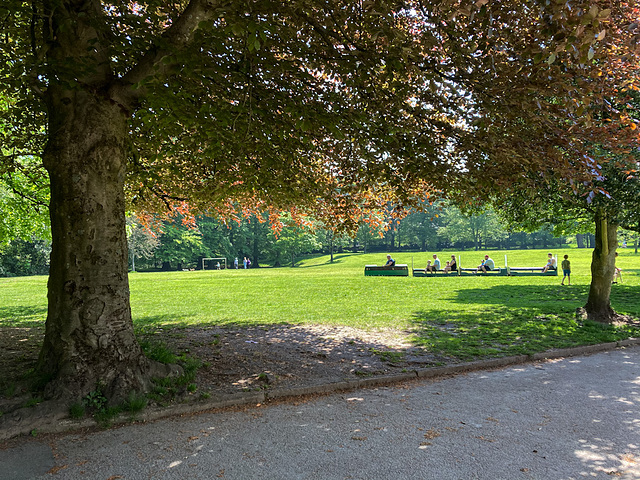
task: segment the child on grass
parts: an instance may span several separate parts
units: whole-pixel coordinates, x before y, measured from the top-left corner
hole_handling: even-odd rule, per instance
[[[614,273],[612,283],[616,284],[618,279],[622,282],[621,272],[621,268],[617,267],[614,262]],[[615,260],[617,260],[618,254],[618,252],[615,252]]]
[[[564,260],[562,261],[561,266],[563,270],[563,275],[564,275],[562,280],[561,285],[564,285],[565,278],[568,279],[568,285],[570,285],[570,272],[571,274],[570,266],[570,262],[568,259],[568,255],[564,255]]]

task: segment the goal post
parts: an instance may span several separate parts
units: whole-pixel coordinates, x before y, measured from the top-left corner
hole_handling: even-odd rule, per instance
[[[227,262],[226,258],[222,257],[208,257],[202,259],[202,270],[205,270],[207,265],[210,265],[209,269],[226,269],[227,267]],[[219,264],[219,268],[218,267]]]

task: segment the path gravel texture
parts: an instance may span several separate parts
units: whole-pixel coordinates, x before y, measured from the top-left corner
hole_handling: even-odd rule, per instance
[[[301,400],[193,415],[84,434],[55,435],[21,440],[10,449],[0,450],[0,479],[199,479],[461,479],[553,479],[640,479],[640,346],[586,356],[552,360],[495,370],[307,398]]]

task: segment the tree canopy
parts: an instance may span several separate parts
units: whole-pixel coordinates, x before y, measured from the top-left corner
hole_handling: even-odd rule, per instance
[[[510,186],[495,194],[494,200],[503,216],[516,224],[536,228],[545,223],[554,224],[557,230],[590,221],[595,227],[596,243],[592,263],[592,282],[586,307],[588,316],[596,320],[610,322],[618,319],[610,305],[610,288],[615,265],[615,251],[617,247],[617,230],[619,226],[636,231],[640,229],[640,218],[637,213],[640,200],[640,186],[638,175],[640,168],[640,139],[637,132],[640,83],[640,49],[638,45],[638,15],[640,11],[635,5],[627,2],[618,2],[609,12],[607,26],[597,37],[604,40],[601,57],[591,59],[595,74],[590,82],[601,84],[597,90],[588,90],[581,109],[589,112],[590,121],[578,128],[572,115],[555,119],[557,127],[566,129],[565,142],[556,146],[557,151],[570,162],[575,159],[586,160],[582,176],[554,175],[543,180],[538,172],[529,171]]]
[[[9,99],[0,113],[3,170],[15,167],[21,158],[35,159],[50,176],[52,247],[46,335],[37,370],[50,380],[45,395],[65,399],[91,391],[99,379],[108,398],[119,399],[131,391],[149,388],[151,376],[169,373],[144,357],[134,337],[129,302],[124,210],[157,211],[188,200],[190,211],[216,211],[223,216],[269,208],[273,219],[285,208],[293,215],[313,211],[350,229],[383,205],[398,210],[442,191],[462,203],[481,198],[532,171],[563,176],[590,176],[584,156],[563,154],[573,146],[560,119],[571,118],[577,129],[594,120],[588,104],[602,102],[601,82],[594,81],[599,53],[607,48],[608,2],[578,0],[574,2],[504,2],[443,0],[430,2],[341,1],[239,2],[216,0],[147,1],[53,0],[7,0],[0,7],[0,98]]]
[[[83,0],[63,6],[51,1],[6,3],[3,73],[6,94],[13,100],[4,120],[14,126],[5,143],[34,156],[43,153],[53,94],[66,98],[87,89],[109,97],[129,120],[127,197],[136,208],[158,210],[175,200],[189,199],[193,209],[227,209],[241,201],[246,206],[318,207],[322,198],[331,214],[361,213],[362,205],[378,206],[378,198],[406,202],[429,189],[450,187],[452,178],[486,188],[543,163],[546,168],[566,171],[569,162],[552,148],[564,141],[564,132],[550,127],[549,117],[579,113],[594,86],[588,83],[587,66],[603,36],[609,11],[590,1],[566,5],[535,2],[377,2],[291,2],[277,8],[270,2],[185,1],[167,5],[163,2],[104,2]]]

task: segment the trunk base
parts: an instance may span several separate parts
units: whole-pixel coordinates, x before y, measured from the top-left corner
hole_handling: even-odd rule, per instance
[[[44,394],[45,398],[56,401],[66,401],[70,404],[80,400],[93,392],[98,392],[107,400],[109,405],[119,405],[129,398],[131,394],[143,394],[149,392],[153,388],[152,380],[156,378],[176,377],[184,374],[182,369],[179,365],[165,364],[150,360],[143,355],[135,361],[122,362],[115,368],[107,368],[103,365],[85,365],[85,368],[78,371],[79,364],[74,365],[75,374],[60,374],[51,379],[51,374],[45,370],[41,370],[41,380],[44,385]]]
[[[605,325],[624,326],[622,325],[640,326],[640,321],[627,315],[618,314],[611,308],[588,311],[586,307],[576,309],[576,318],[581,321],[588,320]]]

